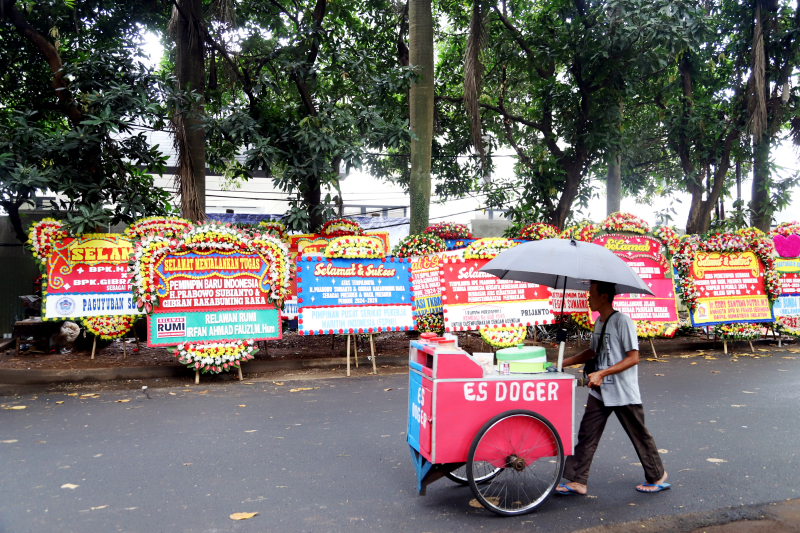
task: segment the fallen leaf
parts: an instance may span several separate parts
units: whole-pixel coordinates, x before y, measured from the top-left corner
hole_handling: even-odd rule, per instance
[[[387,392],[393,390],[392,388],[388,388],[384,389],[384,392]]]
[[[794,357],[785,356],[781,358],[786,359],[792,359],[792,360],[796,358]]]
[[[252,385],[255,383],[251,382],[245,382],[244,385]]]
[[[184,466],[192,465],[194,463],[183,463],[183,467]]]
[[[182,390],[182,392],[189,392],[192,390],[190,389],[186,389]]]
[[[245,512],[240,512],[242,513],[234,513],[230,515],[230,519],[235,520],[245,520],[253,517],[259,514],[258,512],[249,513]]]
[[[483,507],[480,502],[476,499],[472,499],[468,504],[472,507],[479,508],[483,508]],[[485,499],[494,505],[499,505],[500,501],[499,497],[488,497]]]
[[[667,363],[669,361],[661,359],[648,358],[647,361],[663,363]]]
[[[744,407],[747,405],[740,405],[732,404],[731,407]]]
[[[381,435],[381,438],[390,437],[390,435]]]
[[[54,403],[58,404],[62,404],[66,402],[64,401],[57,401]]]
[[[699,363],[693,362],[689,364],[694,365],[695,365]]]
[[[68,483],[63,485],[59,488],[66,489],[74,489],[79,487],[79,485]]]
[[[130,399],[123,399],[119,400],[116,400],[115,403],[123,403],[130,402]]]
[[[721,373],[718,371],[712,371],[714,370],[710,371],[712,373]]]
[[[662,374],[655,374],[655,376],[659,376],[663,377],[666,375]]]
[[[704,358],[707,360],[715,360],[718,358],[707,356]]]
[[[707,460],[708,462],[717,463],[723,463],[727,462],[727,460],[716,458],[708,458]]]
[[[0,443],[5,443],[7,444],[19,442],[18,441],[17,439],[13,439],[11,440],[6,440],[0,441]]]
[[[178,395],[176,393],[170,392],[169,391],[169,395]]]
[[[247,430],[244,432],[249,433],[256,432],[259,430]]]
[[[290,393],[302,391],[318,389],[320,387],[303,387],[301,388],[290,389],[289,391]]]
[[[238,407],[246,407],[246,405],[244,404],[240,404],[242,405],[238,405]]]
[[[87,393],[89,394],[84,394],[79,397],[83,398],[95,398],[99,397],[99,394],[95,393]]]
[[[92,507],[89,509],[93,510],[97,510],[102,509],[108,507],[108,505],[102,505],[104,506]]]
[[[685,471],[689,471],[692,469],[690,469],[686,468],[688,469],[683,469],[678,471],[678,473]]]
[[[283,386],[284,384],[284,382],[275,382],[273,381],[274,384],[278,386]]]
[[[68,393],[67,396],[78,396],[78,393]]]
[[[46,443],[46,441],[41,441],[42,440],[38,441],[34,441],[37,443]]]
[[[26,406],[21,406],[17,405],[19,406],[14,406],[8,407],[5,409],[14,410],[21,410],[26,409]]]
[[[203,391],[202,391],[197,394],[205,394],[209,391],[207,390]]]
[[[96,454],[92,457],[96,458],[100,457],[104,454]]]
[[[642,463],[635,462],[637,463],[629,463],[630,465],[637,466],[642,466]]]
[[[764,349],[757,349],[758,351],[767,352],[770,350]]]
[[[742,391],[743,393],[754,394],[755,394],[755,392],[747,391]]]
[[[668,450],[666,449],[658,449],[658,452],[663,454],[667,454],[668,452]]]

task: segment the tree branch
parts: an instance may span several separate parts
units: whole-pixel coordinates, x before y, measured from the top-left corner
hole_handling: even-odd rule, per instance
[[[514,38],[520,47],[525,53],[527,57],[539,76],[543,79],[549,78],[550,76],[536,61],[536,56],[534,52],[525,42],[520,31],[512,24],[504,14],[500,11],[496,5],[492,5],[492,7],[505,27],[513,34]]]

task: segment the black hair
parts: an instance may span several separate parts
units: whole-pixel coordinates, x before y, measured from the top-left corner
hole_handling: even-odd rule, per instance
[[[613,303],[614,298],[616,294],[616,285],[613,283],[595,280],[591,280],[590,284],[597,284],[597,289],[598,295],[607,295],[609,304]]]

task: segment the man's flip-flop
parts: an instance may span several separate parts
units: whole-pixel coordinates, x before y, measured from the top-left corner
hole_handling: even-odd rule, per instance
[[[636,489],[637,491],[645,493],[654,493],[669,489],[672,486],[668,483],[655,484],[643,483],[642,486],[645,487],[658,487],[654,490],[643,490],[638,487]]]
[[[555,491],[553,491],[557,494],[561,496],[578,495],[584,495],[580,493],[571,488],[565,484],[559,484],[559,485]],[[558,488],[563,488],[567,491],[563,491],[557,490]]]

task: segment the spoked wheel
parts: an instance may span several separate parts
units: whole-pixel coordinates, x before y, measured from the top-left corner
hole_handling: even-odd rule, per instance
[[[479,502],[487,509],[501,516],[512,516],[528,513],[542,503],[557,485],[563,472],[564,460],[563,446],[560,437],[550,422],[540,415],[527,410],[512,410],[498,415],[485,424],[477,434],[471,445],[466,465],[467,476],[471,490]],[[488,465],[498,471],[491,479],[482,481]]]
[[[475,466],[476,471],[475,476],[476,483],[479,484],[485,483],[495,477],[501,472],[502,468],[497,468],[486,462],[478,462]],[[467,466],[465,465],[445,474],[447,478],[461,485],[468,486],[469,482],[467,474]]]

